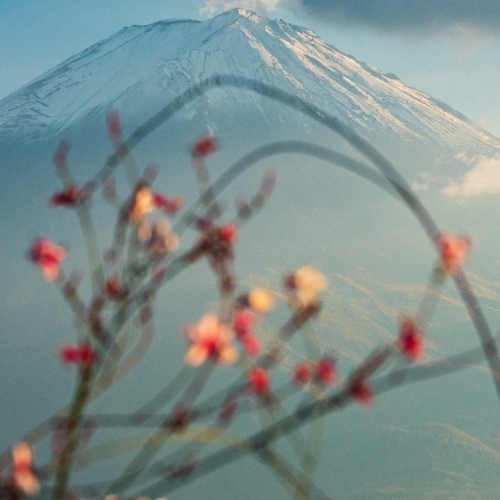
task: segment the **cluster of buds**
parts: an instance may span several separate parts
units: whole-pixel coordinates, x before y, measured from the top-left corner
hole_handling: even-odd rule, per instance
[[[140,240],[144,242],[147,253],[152,256],[159,256],[176,250],[179,246],[179,237],[171,231],[171,225],[169,220],[165,218],[151,222],[147,221],[142,222],[138,229],[138,236]]]
[[[219,318],[213,313],[205,314],[197,325],[192,325],[186,328],[185,332],[191,345],[186,355],[186,362],[192,366],[199,366],[209,359],[223,365],[231,364],[238,360],[239,356],[237,349],[233,344],[234,340],[238,340],[248,355],[254,357],[260,355],[260,342],[253,333],[253,329],[260,315],[270,312],[274,304],[272,294],[267,290],[259,288],[253,288],[241,301],[247,305],[237,308],[234,312],[231,325],[221,324]]]
[[[294,382],[298,385],[306,385],[312,380],[321,385],[328,386],[337,382],[338,376],[334,359],[329,357],[322,357],[314,363],[310,361],[304,361],[297,364],[294,370]]]
[[[255,357],[260,354],[260,343],[256,336],[252,332],[256,321],[256,317],[252,310],[245,308],[239,308],[234,312],[233,323],[233,328],[238,339],[249,356]]]
[[[173,251],[177,249],[179,245],[179,239],[177,235],[171,231],[171,223],[166,217],[153,221],[146,220],[146,215],[158,209],[170,214],[175,214],[182,206],[182,199],[178,198],[170,199],[159,193],[154,193],[146,186],[140,186],[136,191],[128,210],[128,221],[138,225],[137,231],[138,237],[144,244],[147,253],[152,256],[159,256]]]
[[[201,222],[202,235],[193,254],[193,261],[206,254],[210,263],[214,269],[218,269],[220,265],[226,262],[232,261],[234,257],[234,246],[237,236],[237,229],[236,225],[230,223],[220,226],[215,226],[208,222],[204,221],[198,221]]]
[[[136,190],[130,204],[128,211],[128,220],[132,223],[140,223],[146,215],[152,212],[156,209],[163,211],[170,215],[175,215],[183,206],[183,201],[181,197],[177,196],[170,198],[161,193],[153,192],[147,185],[141,185]]]

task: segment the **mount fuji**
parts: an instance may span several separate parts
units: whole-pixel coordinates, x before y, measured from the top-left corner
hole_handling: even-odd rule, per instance
[[[298,96],[333,115],[362,136],[375,141],[382,140],[430,150],[435,155],[492,155],[500,152],[500,141],[445,104],[424,93],[407,86],[393,74],[382,72],[328,45],[311,30],[289,24],[281,20],[269,20],[244,9],[233,9],[204,22],[189,20],[167,20],[144,26],[135,25],[124,29],[63,62],[0,101],[0,144],[25,143],[40,143],[73,131],[91,130],[103,121],[103,116],[111,107],[120,110],[126,123],[139,125],[172,99],[194,84],[214,75],[225,74],[254,79]],[[317,136],[317,131],[311,122],[278,104],[257,95],[236,89],[226,88],[211,92],[183,110],[176,118],[185,124],[201,123],[210,130],[218,130],[226,122],[233,128],[236,121],[244,128],[262,128]]]
[[[381,150],[411,180],[448,182],[470,168],[465,158],[500,155],[500,141],[439,100],[407,86],[394,75],[380,71],[328,45],[311,30],[259,16],[247,10],[233,9],[206,21],[173,20],[128,27],[68,59],[0,101],[0,212],[4,215],[0,227],[0,325],[3,343],[0,352],[0,377],[4,404],[0,416],[3,447],[61,407],[61,395],[69,394],[68,381],[47,346],[67,344],[73,325],[65,305],[26,260],[26,250],[33,239],[46,236],[68,248],[67,270],[86,268],[84,245],[72,212],[54,209],[46,202],[61,186],[50,160],[57,143],[67,137],[74,144],[68,160],[76,183],[89,181],[113,150],[106,137],[105,116],[112,108],[120,112],[126,137],[176,97],[205,79],[224,74],[258,81],[299,97],[333,116]],[[399,315],[418,310],[436,260],[434,249],[412,215],[385,192],[312,158],[271,157],[240,176],[223,195],[251,196],[267,167],[279,171],[275,192],[262,212],[238,233],[237,274],[243,285],[278,289],[284,273],[311,263],[327,275],[331,284],[315,327],[322,351],[335,354],[344,373],[370,351],[396,337]],[[378,398],[371,412],[345,411],[328,421],[319,484],[327,484],[335,498],[387,500],[499,498],[500,445],[491,432],[498,427],[498,407],[486,369],[478,367]],[[281,138],[297,138],[337,148],[330,133],[302,114],[244,88],[215,88],[193,100],[138,147],[135,155],[141,168],[153,160],[163,163],[154,187],[168,194],[182,194],[188,206],[198,195],[190,164],[190,146],[200,133],[214,132],[223,148],[206,162],[214,176],[225,170],[224,158],[234,161],[257,145]],[[177,354],[177,333],[216,297],[211,275],[200,267],[173,281],[157,316],[159,332],[145,366],[103,406],[103,411],[126,412],[129,403],[161,388],[171,357]],[[499,233],[490,230],[499,210],[494,197],[463,206],[431,188],[421,195],[443,229],[470,232],[477,244],[466,271],[492,325],[497,328],[500,299]],[[451,284],[442,289],[435,322],[429,326],[428,358],[434,360],[477,346],[468,315]],[[250,463],[252,474],[225,473],[202,485],[205,499],[226,498],[254,499],[258,487],[265,498],[287,499],[270,476]],[[115,213],[96,195],[91,207],[105,246],[111,238]],[[220,206],[229,213],[233,206],[225,197]],[[247,477],[257,478],[254,487]]]

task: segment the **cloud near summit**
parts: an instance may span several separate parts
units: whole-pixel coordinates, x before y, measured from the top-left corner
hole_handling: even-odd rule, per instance
[[[297,6],[297,11],[304,16],[341,25],[363,26],[385,31],[401,32],[410,31],[431,31],[437,29],[453,27],[467,27],[490,32],[500,28],[500,0],[292,0],[289,4]]]
[[[471,170],[465,174],[462,178],[457,181],[452,183],[441,191],[446,195],[452,197],[463,197],[468,198],[483,195],[500,193],[500,156],[496,156],[491,158],[483,157],[477,158],[475,163]]]
[[[278,8],[278,5],[282,4],[284,0],[204,0],[202,7],[200,9],[200,14],[204,16],[211,17],[221,12],[234,8],[242,8],[254,11],[260,14],[265,15],[269,14]]]

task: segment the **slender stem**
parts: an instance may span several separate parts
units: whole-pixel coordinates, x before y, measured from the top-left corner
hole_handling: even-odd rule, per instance
[[[90,276],[94,290],[101,290],[104,283],[103,267],[101,257],[101,252],[96,232],[90,212],[89,208],[85,201],[77,206],[77,213],[85,243],[89,262]]]
[[[83,412],[91,392],[93,371],[92,370],[92,365],[89,364],[81,367],[79,382],[72,406],[67,421],[67,436],[65,445],[57,464],[55,481],[56,485],[53,493],[52,500],[62,500],[66,497],[71,469],[72,462],[78,445],[80,425],[83,418]]]

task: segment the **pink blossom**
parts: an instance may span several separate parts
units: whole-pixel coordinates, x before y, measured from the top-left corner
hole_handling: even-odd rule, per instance
[[[221,364],[231,364],[237,361],[239,354],[237,350],[232,343],[235,336],[233,330],[227,325],[221,325],[217,316],[211,312],[203,316],[198,324],[190,327],[185,331],[191,343],[191,345],[186,354],[186,362],[192,366],[199,366],[209,359],[212,359]]]
[[[155,207],[154,198],[153,194],[149,188],[145,186],[142,186],[137,189],[129,211],[128,217],[131,222],[136,223],[140,222],[145,216],[147,214],[153,211]]]
[[[464,236],[444,233],[439,236],[437,241],[441,259],[440,266],[441,270],[450,274],[455,274],[464,263],[470,252],[471,244],[471,238]]]
[[[270,291],[257,287],[249,292],[247,296],[248,303],[252,310],[259,314],[267,314],[273,309],[274,305],[274,300],[272,295]]]
[[[37,478],[33,472],[33,453],[29,444],[25,442],[20,442],[14,446],[12,450],[13,472],[13,478],[15,483],[18,488],[28,495],[32,496],[37,495],[40,491],[40,484]]]
[[[311,266],[305,266],[294,273],[286,277],[284,282],[285,286],[291,293],[293,302],[299,307],[304,308],[308,307],[317,303],[319,298],[319,294],[327,289],[328,285],[328,282],[324,275]]]
[[[37,239],[34,243],[30,251],[29,256],[30,260],[41,268],[44,276],[47,280],[52,281],[56,280],[59,275],[59,271],[60,263],[66,258],[67,254],[66,250],[62,247],[54,245],[54,243],[47,239]]]

